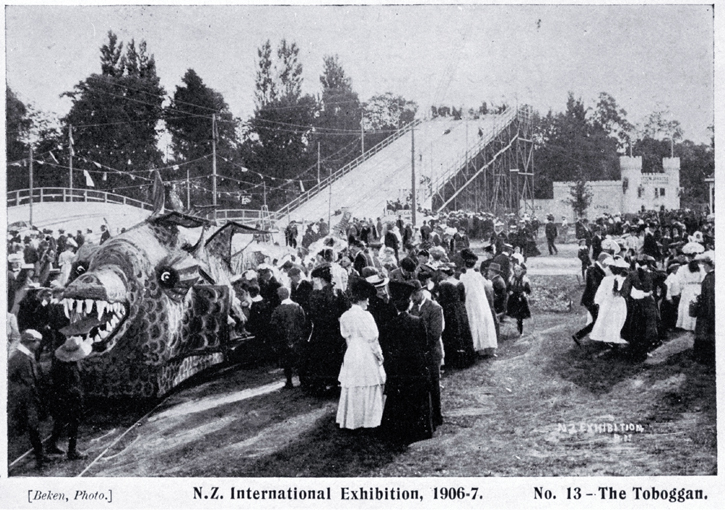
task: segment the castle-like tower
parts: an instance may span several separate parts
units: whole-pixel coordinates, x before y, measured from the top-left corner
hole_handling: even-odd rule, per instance
[[[678,209],[680,205],[680,158],[663,158],[663,173],[642,173],[642,158],[622,156],[620,162],[623,196],[623,212],[633,213],[645,209],[659,209],[662,205],[667,209]]]

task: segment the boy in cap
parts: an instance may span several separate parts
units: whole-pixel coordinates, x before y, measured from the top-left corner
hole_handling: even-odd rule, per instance
[[[285,388],[290,389],[294,387],[292,379],[292,371],[298,364],[298,355],[300,347],[308,336],[308,329],[306,314],[302,307],[290,299],[290,291],[285,287],[281,287],[276,290],[282,303],[273,311],[270,322],[272,342],[273,348],[279,359],[279,363],[283,369],[286,380]]]
[[[27,432],[31,443],[36,460],[36,469],[42,469],[49,458],[45,456],[39,430],[40,424],[44,411],[41,400],[42,374],[39,366],[35,358],[35,352],[39,347],[43,336],[36,330],[28,329],[23,331],[16,349],[10,356],[8,360],[8,402],[10,421],[15,427],[18,432]]]

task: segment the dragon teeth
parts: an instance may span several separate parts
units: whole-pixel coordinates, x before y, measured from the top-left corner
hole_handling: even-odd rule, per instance
[[[103,301],[97,301],[96,304],[97,315],[97,319],[100,321],[105,311],[107,302]]]
[[[79,314],[83,314],[83,311],[84,301],[80,300],[76,300],[75,303],[75,311]]]
[[[93,308],[94,300],[92,299],[85,299],[85,313],[86,315],[90,314]]]
[[[70,309],[71,303],[69,299],[64,299],[63,301],[64,313],[67,318],[70,319]]]

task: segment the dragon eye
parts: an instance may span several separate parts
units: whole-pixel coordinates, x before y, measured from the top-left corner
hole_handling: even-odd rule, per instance
[[[84,265],[80,264],[76,267],[76,273],[77,275],[81,275],[86,272],[86,268]]]
[[[161,286],[167,288],[172,288],[176,286],[179,281],[179,277],[178,272],[174,269],[170,267],[162,267],[157,270],[157,274],[158,280]]]

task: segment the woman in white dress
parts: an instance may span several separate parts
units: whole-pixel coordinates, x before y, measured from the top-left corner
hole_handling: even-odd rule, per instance
[[[353,304],[340,318],[340,331],[346,342],[347,348],[338,379],[341,385],[341,391],[336,420],[340,427],[344,429],[374,428],[379,426],[382,418],[385,399],[384,394],[384,387],[386,376],[383,366],[383,354],[378,341],[379,333],[373,317],[367,310],[368,298],[376,295],[375,287],[363,279],[354,279],[351,290]]]
[[[485,279],[481,273],[473,270],[478,257],[469,249],[464,249],[461,253],[466,269],[465,273],[461,274],[459,281],[464,284],[466,298],[465,303],[466,311],[468,316],[470,329],[473,341],[473,347],[475,351],[480,351],[497,348],[497,340],[495,322],[486,294],[486,284]]]
[[[690,331],[695,331],[696,318],[689,315],[689,306],[691,302],[695,300],[701,291],[701,285],[704,275],[697,261],[691,260],[687,266],[680,267],[677,272],[678,280],[678,286],[680,290],[680,299],[676,327]]]
[[[599,306],[599,312],[594,326],[589,336],[590,340],[613,344],[629,344],[620,336],[627,317],[627,307],[625,298],[620,293],[625,280],[629,265],[622,257],[616,256],[608,265],[611,273],[603,278],[594,297],[594,303]]]

